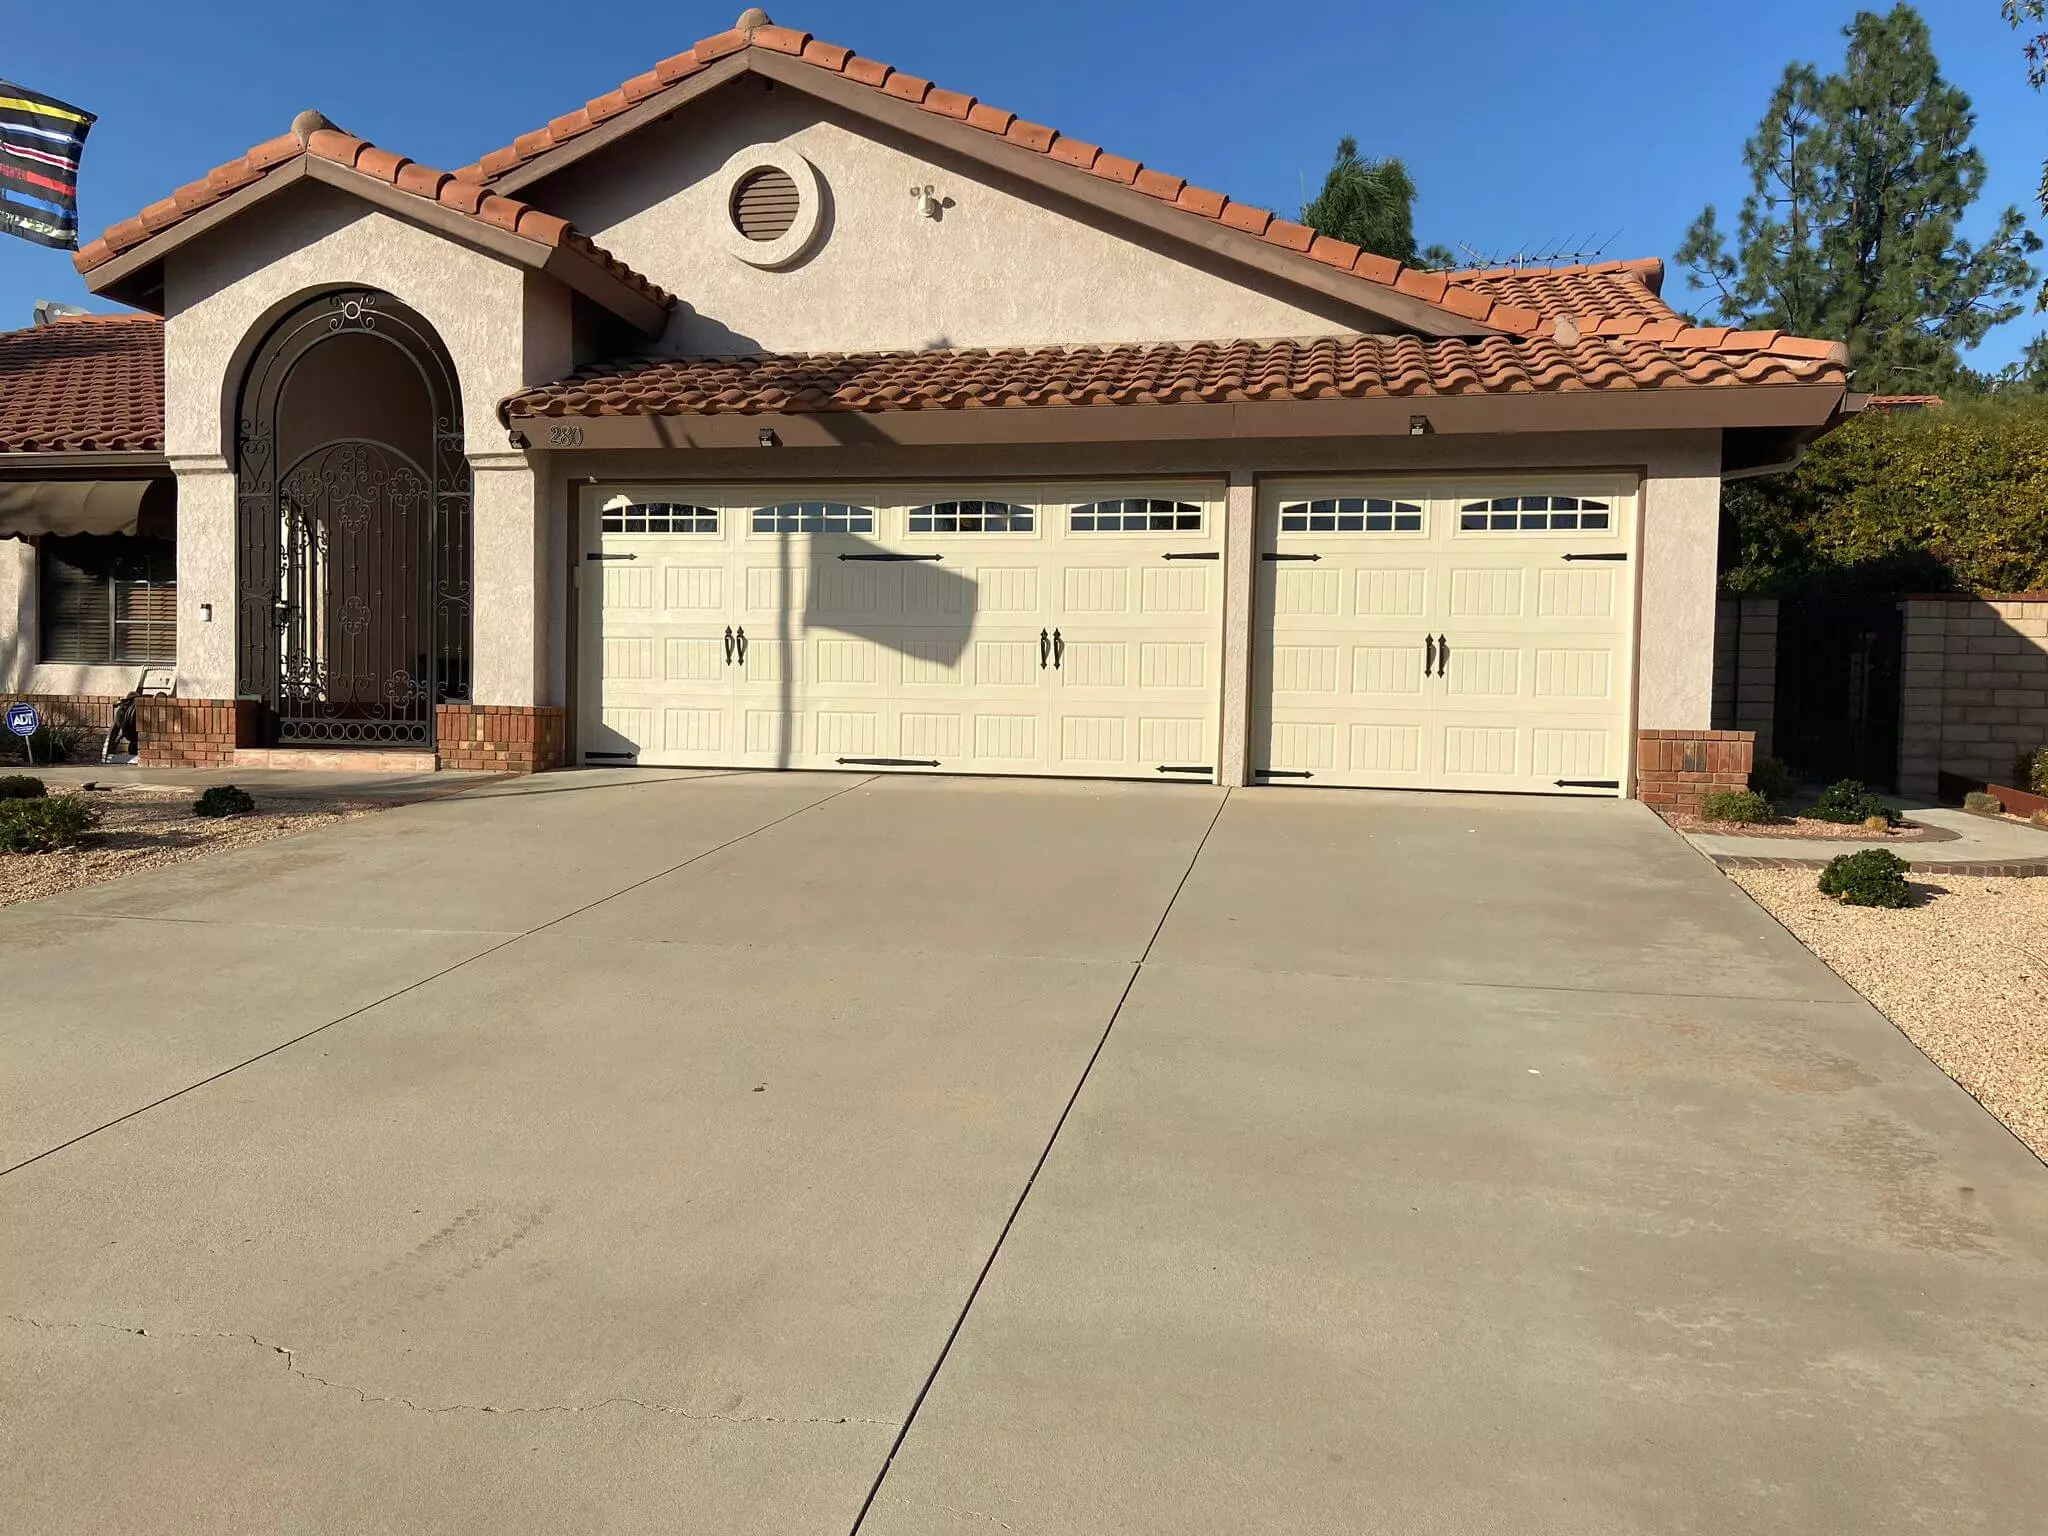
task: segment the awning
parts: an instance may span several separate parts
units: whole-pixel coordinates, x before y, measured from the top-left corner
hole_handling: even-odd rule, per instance
[[[156,497],[166,496],[170,482],[158,479],[82,480],[0,480],[0,536],[22,538],[51,534],[135,534],[153,487],[166,487]]]

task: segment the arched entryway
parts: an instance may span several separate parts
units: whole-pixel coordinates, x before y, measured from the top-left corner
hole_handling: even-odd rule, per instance
[[[356,289],[322,294],[286,313],[261,341],[245,374],[236,414],[239,591],[238,692],[265,704],[266,740],[272,744],[431,748],[436,705],[469,698],[471,641],[471,484],[455,370],[440,339],[422,316],[384,292]]]

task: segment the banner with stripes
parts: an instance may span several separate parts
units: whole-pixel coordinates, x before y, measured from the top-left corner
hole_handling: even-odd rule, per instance
[[[84,143],[95,116],[43,94],[0,80],[0,233],[10,233],[52,248],[78,249],[77,176]]]

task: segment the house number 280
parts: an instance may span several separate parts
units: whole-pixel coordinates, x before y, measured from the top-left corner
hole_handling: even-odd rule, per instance
[[[549,427],[549,445],[555,447],[575,447],[583,444],[584,432],[580,426],[570,425],[557,425]]]

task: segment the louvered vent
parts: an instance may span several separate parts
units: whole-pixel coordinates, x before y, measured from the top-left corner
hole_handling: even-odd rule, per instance
[[[794,180],[780,168],[764,167],[748,174],[740,181],[733,194],[731,208],[732,222],[747,239],[759,243],[771,242],[780,238],[792,228],[798,214],[799,192]]]

